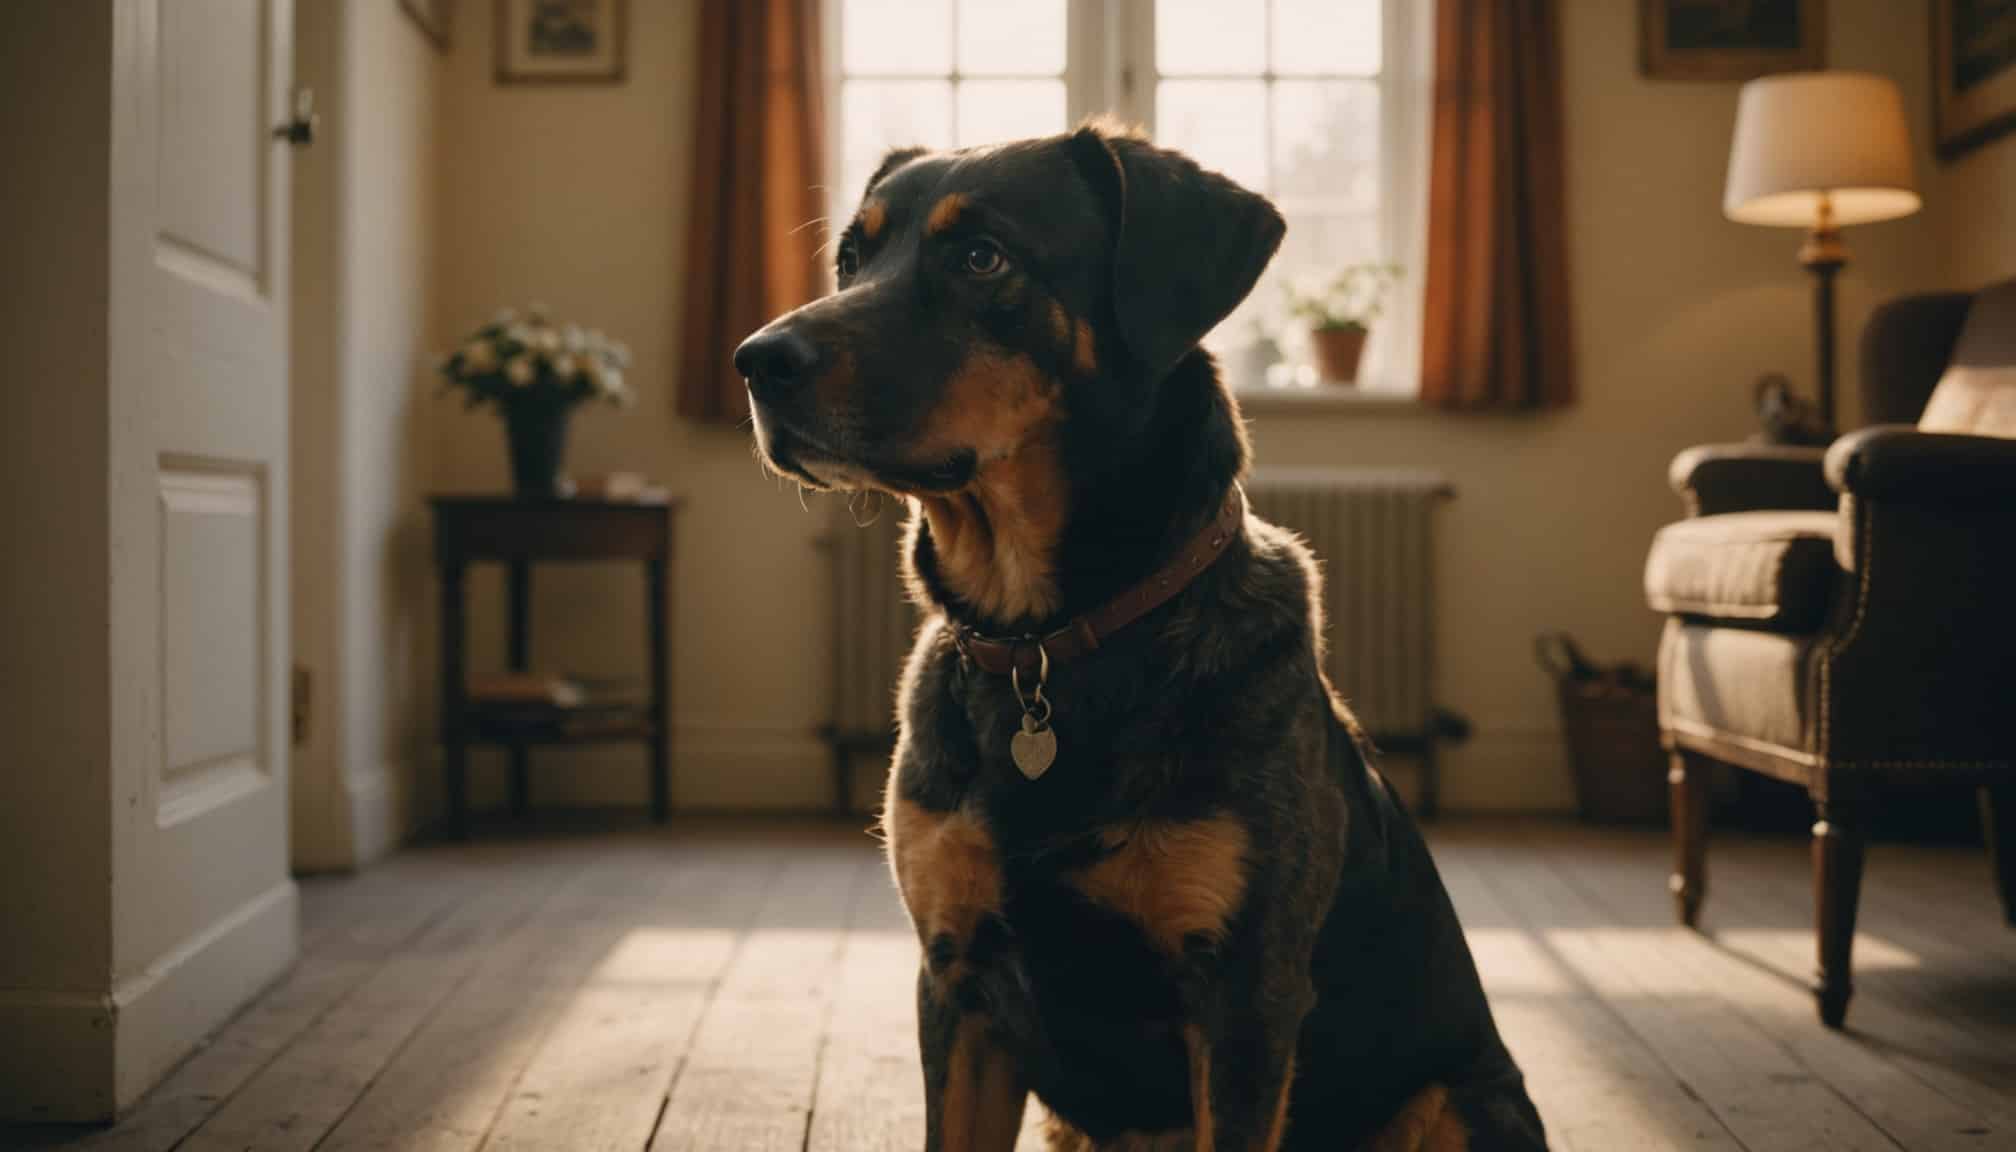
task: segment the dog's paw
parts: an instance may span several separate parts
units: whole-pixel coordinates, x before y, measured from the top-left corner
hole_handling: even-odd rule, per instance
[[[1437,1082],[1425,1088],[1410,1100],[1387,1126],[1365,1146],[1364,1152],[1466,1152],[1469,1146],[1468,1129],[1459,1115],[1449,1106],[1447,1089]]]

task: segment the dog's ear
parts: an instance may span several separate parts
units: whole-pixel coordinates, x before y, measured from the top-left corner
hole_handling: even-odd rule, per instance
[[[1285,223],[1270,201],[1217,173],[1206,171],[1188,157],[1093,123],[1070,136],[1066,144],[1078,169],[1106,203],[1113,244],[1110,285],[1118,334],[1136,366],[1148,379],[1158,380],[1249,294],[1283,239]]]
[[[892,172],[910,161],[926,154],[927,150],[920,147],[904,147],[890,150],[885,155],[867,182],[862,194],[864,198]]]

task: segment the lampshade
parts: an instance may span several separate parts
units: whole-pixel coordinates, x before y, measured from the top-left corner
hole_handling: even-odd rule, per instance
[[[1898,87],[1885,77],[1861,73],[1828,71],[1777,75],[1749,81],[1741,90],[1725,190],[1724,213],[1731,220],[1759,225],[1814,227],[1823,193],[1830,199],[1834,224],[1844,225],[1892,219],[1916,212],[1920,206],[1907,121]]]

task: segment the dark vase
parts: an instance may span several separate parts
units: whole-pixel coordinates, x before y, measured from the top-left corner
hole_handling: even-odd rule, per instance
[[[569,417],[569,405],[563,401],[526,396],[504,406],[514,490],[520,499],[551,499],[560,497]]]

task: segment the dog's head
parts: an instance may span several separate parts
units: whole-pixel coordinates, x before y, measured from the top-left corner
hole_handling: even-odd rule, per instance
[[[1284,234],[1282,218],[1265,199],[1173,152],[1095,125],[1067,135],[949,153],[895,151],[880,165],[836,247],[838,291],[773,321],[739,346],[733,362],[748,384],[759,447],[772,467],[810,486],[930,495],[957,492],[1037,441],[1054,441],[1065,422],[1113,439],[1140,431],[1170,371],[1249,293]]]

